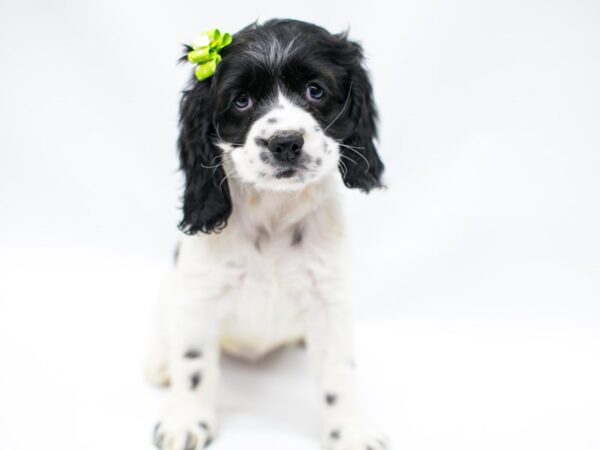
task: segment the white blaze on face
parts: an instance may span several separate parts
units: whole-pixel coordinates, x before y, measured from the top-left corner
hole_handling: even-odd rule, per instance
[[[293,103],[280,93],[277,100],[273,103],[269,112],[255,122],[250,129],[243,147],[225,149],[230,156],[236,176],[244,182],[251,183],[261,188],[267,188],[273,190],[297,190],[319,179],[337,169],[339,158],[339,147],[336,141],[326,135],[311,114]],[[300,133],[304,141],[300,155],[296,163],[288,168],[276,161],[268,147],[268,142],[272,137],[281,132],[293,132]],[[282,177],[281,173],[291,167],[295,175]]]

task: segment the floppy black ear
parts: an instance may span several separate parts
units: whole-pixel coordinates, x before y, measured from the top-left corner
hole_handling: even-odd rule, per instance
[[[180,106],[180,132],[178,143],[180,166],[185,175],[185,187],[183,197],[183,218],[179,224],[179,228],[187,234],[195,234],[199,232],[208,233],[222,230],[226,225],[232,209],[229,187],[225,180],[225,172],[221,166],[221,150],[217,148],[213,142],[215,135],[213,123],[213,109],[210,91],[210,80],[202,82],[192,81],[192,88],[184,91]]]
[[[339,146],[342,155],[356,162],[356,164],[344,164],[348,168],[341,171],[344,183],[347,187],[354,188],[367,192],[374,188],[382,187],[381,178],[384,169],[384,165],[377,152],[374,141],[377,136],[377,113],[373,98],[372,87],[367,72],[363,66],[364,57],[361,46],[357,43],[346,40],[346,44],[352,46],[353,62],[349,69],[350,75],[349,88],[349,114],[354,126],[354,131],[347,138],[343,139],[343,144],[347,146]]]

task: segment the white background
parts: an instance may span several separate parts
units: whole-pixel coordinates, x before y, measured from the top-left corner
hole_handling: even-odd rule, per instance
[[[359,302],[359,358],[362,389],[371,414],[389,431],[395,449],[562,449],[577,450],[600,449],[600,4],[596,1],[340,1],[124,1],[1,1],[0,11],[0,449],[150,449],[150,434],[166,395],[144,383],[142,368],[159,281],[169,268],[177,231],[180,186],[175,149],[178,97],[190,69],[175,65],[183,44],[210,27],[233,32],[257,18],[290,17],[316,22],[335,32],[351,26],[351,36],[364,44],[381,114],[381,153],[387,165],[387,190],[368,195],[345,192],[354,252],[352,286]],[[277,355],[255,367],[226,359],[221,413],[223,430],[213,449],[317,449],[317,404],[300,349]]]

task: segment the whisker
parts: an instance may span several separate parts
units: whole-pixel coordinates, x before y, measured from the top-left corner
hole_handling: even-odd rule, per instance
[[[221,163],[214,165],[205,165],[201,163],[200,164],[201,167],[208,169],[213,169],[213,175],[219,167],[223,167],[226,163],[227,162],[223,159]],[[213,157],[210,163],[212,164],[213,162],[219,158],[224,158],[226,154],[221,154],[223,155],[217,155]]]
[[[356,165],[359,164],[356,161],[349,157],[345,155],[339,154],[340,158],[348,159],[349,160]]]
[[[366,157],[356,150],[354,148],[343,145],[345,147],[352,151],[361,157],[365,162],[367,166],[365,173],[367,173],[370,169],[370,165]]]
[[[335,140],[337,141],[339,145],[355,149],[365,149],[365,147],[353,146],[346,144],[345,145],[341,139],[339,140]]]
[[[338,166],[342,169],[342,174],[344,179],[346,178],[348,173],[348,169],[347,167],[341,159],[340,158],[339,163],[342,166]]]
[[[208,166],[201,163],[200,166],[207,169],[215,169],[219,167],[221,167],[226,163],[224,162],[221,163],[216,165],[210,165]]]
[[[350,84],[348,94],[346,98],[345,102],[341,110],[338,114],[332,121],[323,131],[323,133],[327,131],[339,118],[345,110],[349,102],[351,91],[353,84],[353,79]]]
[[[235,170],[233,170],[230,172],[225,174],[225,175],[221,181],[219,185],[219,189],[221,189],[222,185],[230,176],[234,174]]]
[[[224,158],[224,155],[223,154],[220,154],[216,155],[213,159],[212,157],[211,164],[218,158]]]

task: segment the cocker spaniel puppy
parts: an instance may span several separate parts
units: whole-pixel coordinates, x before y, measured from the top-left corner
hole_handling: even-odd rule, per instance
[[[170,386],[167,409],[154,431],[155,445],[163,450],[199,450],[210,443],[217,430],[215,411],[220,351],[248,360],[255,360],[284,345],[305,341],[321,400],[323,417],[323,448],[334,450],[386,450],[386,438],[371,424],[357,399],[350,313],[342,275],[344,228],[339,187],[357,188],[365,192],[381,186],[383,165],[375,147],[376,112],[361,47],[343,34],[331,34],[317,25],[291,20],[272,20],[262,24],[253,24],[236,33],[231,41],[207,51],[203,66],[183,93],[180,112],[179,158],[185,177],[181,229],[184,233],[174,270],[162,290],[159,333],[146,371],[153,383]]]

